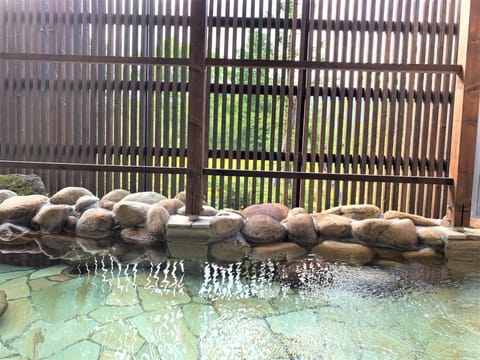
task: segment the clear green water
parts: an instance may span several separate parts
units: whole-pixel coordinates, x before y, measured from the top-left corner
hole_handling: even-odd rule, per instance
[[[331,271],[331,282],[319,285],[314,275],[308,271],[300,275],[297,287],[292,288],[275,281],[274,263],[258,264],[250,269],[248,276],[235,271],[236,265],[224,268],[210,267],[205,271],[182,271],[187,264],[171,261],[167,267],[114,266],[110,268],[107,260],[99,264],[84,275],[72,275],[70,266],[62,265],[41,269],[25,268],[0,265],[0,289],[7,293],[9,308],[0,320],[0,359],[303,359],[480,359],[480,272],[477,265],[430,268],[414,265],[390,269],[334,267]]]

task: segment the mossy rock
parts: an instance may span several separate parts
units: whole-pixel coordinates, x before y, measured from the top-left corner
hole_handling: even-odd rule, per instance
[[[33,194],[47,195],[47,191],[43,182],[41,178],[37,175],[33,174],[29,175],[19,174],[9,174],[5,175],[0,175],[0,189],[6,189],[10,190],[14,192],[19,196],[26,195],[35,195]]]

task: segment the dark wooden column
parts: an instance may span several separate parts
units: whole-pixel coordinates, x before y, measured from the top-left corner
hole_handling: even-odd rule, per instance
[[[480,0],[464,0],[462,3],[460,25],[458,64],[463,66],[463,78],[457,78],[455,96],[454,117],[450,163],[450,176],[454,178],[454,188],[450,200],[449,215],[457,226],[468,226],[470,221],[475,157],[476,137],[479,112],[479,95],[480,73],[479,69],[480,59]]]
[[[203,193],[203,188],[202,173],[204,162],[204,148],[206,85],[206,68],[205,64],[206,46],[207,0],[191,0],[190,50],[188,118],[187,186],[186,193],[186,213],[189,215],[198,215],[202,209]]]

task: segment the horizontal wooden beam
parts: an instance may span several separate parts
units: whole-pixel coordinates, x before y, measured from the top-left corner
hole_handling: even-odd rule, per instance
[[[182,66],[188,66],[189,62],[188,58],[144,57],[107,56],[89,55],[48,54],[36,53],[22,53],[0,52],[0,60],[15,61],[55,62],[62,63],[73,63],[96,64],[112,64],[135,65],[159,65]]]
[[[315,69],[349,71],[384,72],[427,73],[453,73],[462,77],[462,66],[458,65],[425,64],[377,63],[355,63],[341,62],[307,61],[272,60],[228,59],[205,58],[205,65],[210,67],[223,66],[246,68],[275,68],[298,69]],[[143,65],[156,65],[189,66],[189,59],[185,58],[143,57],[106,56],[84,55],[47,54],[33,53],[16,53],[0,52],[0,60],[15,61],[35,61],[69,63],[106,64]]]
[[[179,167],[144,166],[140,165],[117,165],[99,164],[77,163],[46,162],[24,161],[20,161],[0,160],[0,167],[6,168],[27,169],[65,170],[74,171],[88,171],[111,172],[120,172],[124,173],[129,172],[149,173],[168,174],[187,174],[187,169]]]
[[[300,179],[338,181],[356,181],[371,182],[394,183],[421,184],[447,185],[449,186],[453,185],[453,179],[444,177],[407,176],[391,175],[350,174],[336,173],[317,173],[309,172],[287,171],[270,171],[250,170],[228,169],[221,169],[203,168],[203,175],[222,176],[239,176],[244,177],[269,178]]]

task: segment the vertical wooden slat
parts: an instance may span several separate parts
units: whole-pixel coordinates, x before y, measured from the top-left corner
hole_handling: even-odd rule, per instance
[[[189,111],[188,142],[189,155],[188,164],[187,182],[186,213],[195,215],[200,213],[202,208],[203,192],[203,188],[202,169],[204,165],[203,154],[204,144],[203,146],[205,115],[205,102],[206,98],[205,93],[206,89],[205,66],[205,45],[207,4],[206,0],[191,0],[191,8],[192,14],[205,14],[205,16],[192,16],[191,21],[190,70],[189,71],[190,77],[189,82],[190,86],[189,93],[189,109],[198,109],[198,111]]]
[[[113,145],[113,157],[114,155],[113,163],[117,165],[122,163],[122,144],[125,148],[125,143],[122,138],[122,91],[121,87],[122,75],[122,64],[114,64],[114,101],[113,120],[114,124]],[[115,5],[115,16],[114,20],[115,32],[115,53],[118,57],[123,55],[122,47],[123,45],[124,33],[120,22],[122,10],[122,2],[116,0]],[[113,173],[113,188],[116,189],[125,187],[125,185],[122,181],[122,173]]]

